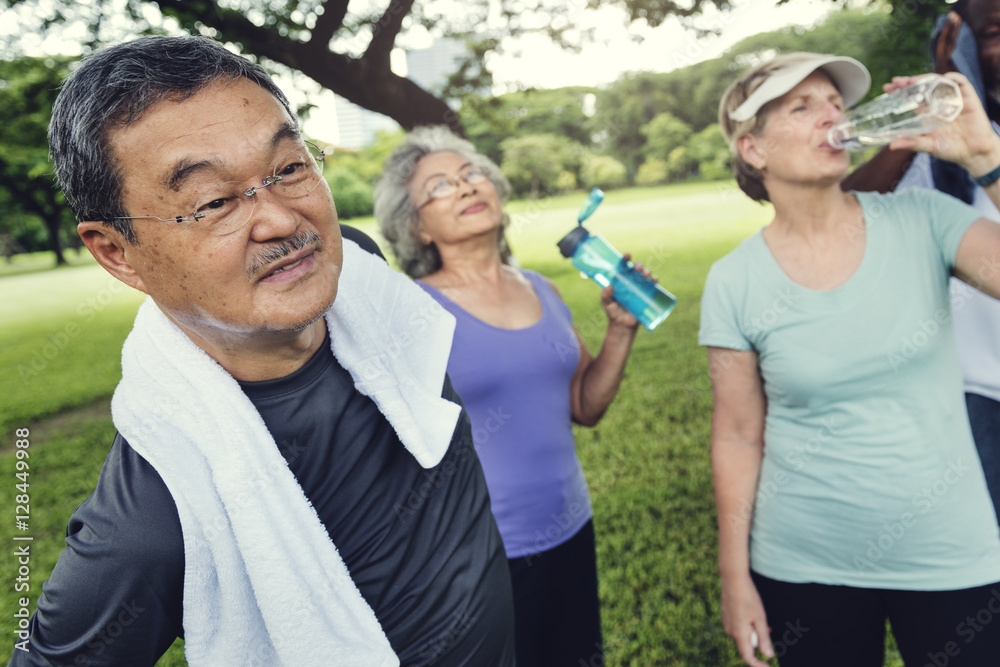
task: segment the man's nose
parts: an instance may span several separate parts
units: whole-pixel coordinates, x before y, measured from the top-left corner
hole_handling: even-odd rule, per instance
[[[255,241],[262,242],[277,238],[285,238],[295,233],[301,221],[292,204],[296,199],[287,199],[280,196],[269,188],[257,189],[252,201],[246,203],[254,207],[248,223],[251,227],[251,235]]]

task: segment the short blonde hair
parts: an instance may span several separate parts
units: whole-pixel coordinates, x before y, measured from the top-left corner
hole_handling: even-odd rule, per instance
[[[738,151],[737,141],[746,134],[758,136],[763,131],[769,111],[773,108],[774,100],[761,107],[754,116],[744,121],[736,121],[731,118],[730,114],[742,105],[753,92],[772,76],[786,69],[799,65],[806,60],[815,59],[818,54],[799,52],[778,55],[771,60],[753,67],[745,72],[735,81],[728,86],[721,99],[719,109],[719,124],[728,143],[733,159],[733,168],[738,185],[754,201],[770,201],[763,179],[761,171],[744,160]],[[835,86],[837,81],[830,77]]]

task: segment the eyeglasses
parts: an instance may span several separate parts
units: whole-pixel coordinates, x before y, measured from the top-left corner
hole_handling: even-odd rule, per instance
[[[480,168],[471,166],[460,171],[456,178],[442,176],[432,180],[422,200],[416,205],[418,210],[432,200],[448,197],[455,193],[462,182],[473,185],[483,182],[488,178],[487,172]]]
[[[309,141],[304,145],[293,149],[276,162],[271,174],[263,179],[261,185],[245,188],[239,181],[194,183],[191,198],[195,203],[190,213],[168,218],[148,215],[144,216],[124,216],[113,219],[152,219],[167,222],[183,223],[188,222],[217,236],[227,235],[242,229],[250,219],[255,207],[257,191],[268,187],[274,195],[284,199],[296,199],[311,194],[323,180],[322,167],[327,154]]]

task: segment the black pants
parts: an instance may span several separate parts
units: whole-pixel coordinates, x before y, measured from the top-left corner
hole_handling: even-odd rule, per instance
[[[1000,518],[1000,402],[978,394],[966,393],[966,401],[974,439],[986,479],[987,484],[998,518]]]
[[[550,550],[509,561],[514,596],[517,667],[604,667],[600,618],[593,522],[589,521],[570,540]]]
[[[974,588],[949,591],[902,591],[781,582],[751,573],[766,610],[773,645],[781,667],[881,667],[884,661],[885,621],[889,621],[906,667],[997,667],[1000,663],[1000,583]]]

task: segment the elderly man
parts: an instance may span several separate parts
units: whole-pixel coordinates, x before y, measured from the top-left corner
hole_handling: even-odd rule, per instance
[[[207,39],[152,37],[112,47],[92,56],[68,79],[55,105],[50,131],[51,151],[60,182],[79,221],[79,232],[91,253],[115,278],[149,295],[123,348],[123,377],[111,405],[117,434],[94,493],[71,517],[65,548],[37,603],[26,650],[15,650],[12,664],[151,665],[181,635],[190,665],[513,665],[512,604],[508,571],[466,415],[444,372],[454,322],[428,296],[380,259],[341,237],[331,193],[322,176],[322,152],[304,141],[284,96],[262,69]]]
[[[1000,302],[954,278],[951,283],[953,324],[964,380],[970,424],[995,509],[1000,516]],[[949,14],[940,18],[932,38],[935,70],[940,73],[956,70],[966,76],[977,90],[995,130],[1000,122],[1000,0],[958,0]],[[922,153],[883,150],[844,181],[844,189],[885,191],[915,187],[935,188],[972,204],[987,218],[1000,222],[1000,212],[982,189],[1000,177],[999,171],[975,180],[962,168]],[[982,267],[978,278],[983,281],[1000,269],[1000,257]]]

